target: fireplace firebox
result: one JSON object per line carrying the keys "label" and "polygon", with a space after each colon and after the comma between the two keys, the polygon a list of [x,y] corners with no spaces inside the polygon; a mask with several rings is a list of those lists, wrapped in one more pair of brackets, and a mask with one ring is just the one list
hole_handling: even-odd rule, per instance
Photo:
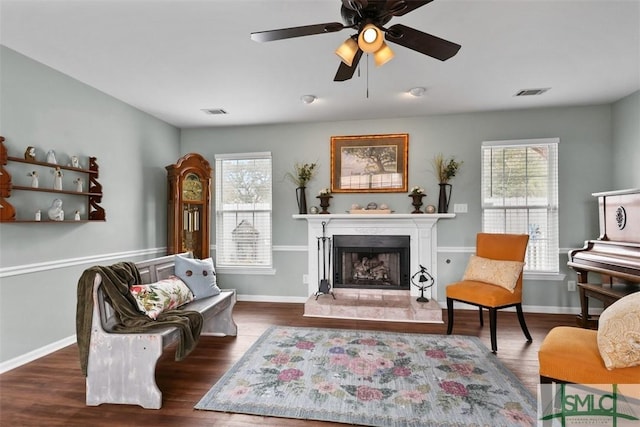
{"label": "fireplace firebox", "polygon": [[333,278],[333,288],[341,288],[405,290],[410,289],[410,236],[366,235],[333,235],[333,257],[334,261]]}

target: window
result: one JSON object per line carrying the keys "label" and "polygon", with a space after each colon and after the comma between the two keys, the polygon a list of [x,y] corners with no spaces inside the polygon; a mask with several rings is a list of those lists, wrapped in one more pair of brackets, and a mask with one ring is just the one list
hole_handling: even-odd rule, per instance
{"label": "window", "polygon": [[272,166],[271,153],[216,154],[215,204],[216,208],[216,264],[218,268],[242,268],[246,273],[248,269],[270,269],[272,265]]}
{"label": "window", "polygon": [[482,143],[482,227],[484,232],[503,233],[525,233],[530,235],[524,270],[529,272],[546,273],[559,273],[558,202],[558,138],[508,141],[487,141]]}

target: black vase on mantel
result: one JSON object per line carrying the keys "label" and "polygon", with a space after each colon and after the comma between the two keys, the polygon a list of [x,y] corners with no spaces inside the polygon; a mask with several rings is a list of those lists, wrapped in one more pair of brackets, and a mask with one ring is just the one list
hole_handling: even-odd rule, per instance
{"label": "black vase on mantel", "polygon": [[306,192],[306,187],[297,187],[296,190],[296,196],[298,207],[299,214],[306,214],[308,213],[307,209]]}
{"label": "black vase on mantel", "polygon": [[447,183],[440,183],[439,186],[440,186],[438,206],[438,213],[448,213],[448,209],[452,191],[452,185]]}
{"label": "black vase on mantel", "polygon": [[422,200],[425,195],[426,194],[411,194],[408,196],[412,198],[412,206],[414,207],[414,211],[410,212],[413,214],[419,214],[423,213],[420,209],[423,203]]}
{"label": "black vase on mantel", "polygon": [[333,197],[330,195],[320,195],[315,197],[321,200],[320,201],[320,207],[323,209],[318,213],[323,214],[329,214],[328,208],[330,204],[330,199]]}

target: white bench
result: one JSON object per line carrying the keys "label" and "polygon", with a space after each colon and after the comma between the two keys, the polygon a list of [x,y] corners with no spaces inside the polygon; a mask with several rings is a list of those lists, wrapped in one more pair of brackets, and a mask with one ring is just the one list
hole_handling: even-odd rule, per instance
{"label": "white bench", "polygon": [[[171,326],[157,329],[149,333],[112,333],[112,328],[116,320],[111,306],[105,299],[101,287],[102,277],[96,273],[93,288],[93,312],[86,381],[86,405],[95,406],[103,403],[124,404],[136,404],[149,409],[159,409],[162,404],[162,394],[156,383],[155,376],[156,364],[166,347],[177,342],[180,338],[179,328]],[[180,308],[199,312],[205,317],[201,335],[237,336],[237,326],[233,320],[232,311],[236,301],[236,290],[223,290],[219,295],[196,300]],[[174,274],[174,254],[136,263],[141,275],[143,284],[156,282]]]}

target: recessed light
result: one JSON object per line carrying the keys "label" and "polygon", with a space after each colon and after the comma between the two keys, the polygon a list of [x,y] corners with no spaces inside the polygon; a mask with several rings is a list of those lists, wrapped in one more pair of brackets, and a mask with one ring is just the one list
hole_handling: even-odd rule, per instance
{"label": "recessed light", "polygon": [[309,95],[304,95],[300,98],[302,102],[306,104],[310,104],[317,100],[317,97],[314,95],[307,94]]}
{"label": "recessed light", "polygon": [[424,95],[426,91],[427,90],[423,87],[414,87],[409,90],[409,92],[410,94],[415,97],[420,97]]}

